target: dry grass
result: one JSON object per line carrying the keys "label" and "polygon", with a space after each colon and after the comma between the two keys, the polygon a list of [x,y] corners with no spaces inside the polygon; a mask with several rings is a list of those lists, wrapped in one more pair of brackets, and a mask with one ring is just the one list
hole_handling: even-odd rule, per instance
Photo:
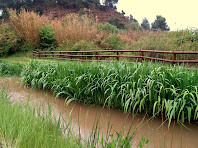
{"label": "dry grass", "polygon": [[88,40],[92,41],[97,38],[96,37],[98,32],[97,25],[97,23],[93,21],[87,16],[86,15],[80,16],[76,14],[69,14],[64,18],[60,20],[53,20],[51,23],[54,29],[55,35],[56,40],[59,45],[64,43],[66,40],[77,41],[84,40]]}
{"label": "dry grass", "polygon": [[[107,40],[114,34],[125,44],[121,49],[137,49],[160,50],[169,50],[192,51],[197,51],[198,47],[197,41],[198,41],[198,34],[193,34],[187,30],[175,32],[165,32],[161,31],[153,32],[149,31],[119,30],[118,32],[110,33],[107,31],[99,31],[97,21],[93,21],[90,17],[86,15],[80,16],[77,14],[70,14],[61,19],[50,20],[50,17],[45,16],[41,16],[33,12],[29,12],[22,9],[19,14],[14,10],[9,9],[8,11],[10,15],[10,21],[13,28],[13,33],[16,33],[17,38],[18,36],[24,41],[34,43],[40,43],[39,31],[42,26],[48,23],[53,27],[54,31],[54,36],[59,47],[63,47],[66,49],[71,49],[73,44],[82,40],[85,40],[93,43],[103,49],[113,47],[114,50],[121,44],[115,41],[117,41],[115,38],[113,41],[105,42]],[[1,31],[5,24],[0,25],[0,33]],[[68,43],[71,43],[68,48]],[[0,40],[2,35],[0,34]]]}
{"label": "dry grass", "polygon": [[135,41],[136,41],[141,37],[145,36],[149,34],[149,31],[140,31],[128,30],[130,31],[125,32],[127,31],[119,31],[118,36],[126,43],[130,44]]}
{"label": "dry grass", "polygon": [[[10,15],[10,20],[13,27],[16,33],[22,40],[33,43],[38,43],[40,42],[39,33],[40,28],[44,25],[48,23],[51,24],[54,30],[54,36],[59,46],[64,44],[69,40],[72,42],[77,42],[83,40],[92,41],[99,45],[109,36],[109,33],[108,33],[104,31],[100,32],[97,26],[97,22],[92,20],[89,16],[86,15],[80,16],[77,14],[70,14],[61,19],[57,19],[53,20],[46,16],[41,16],[33,12],[29,12],[22,9],[20,13],[18,14],[17,15],[16,10],[9,9],[8,11]],[[122,40],[126,45],[130,45],[133,42],[138,40],[138,38],[148,35],[147,31],[140,32],[142,31],[134,31],[130,30],[126,32],[124,31],[120,31],[116,33]]]}
{"label": "dry grass", "polygon": [[49,23],[49,18],[45,16],[41,16],[33,12],[29,12],[24,9],[23,8],[19,14],[17,14],[16,10],[8,9],[9,14],[10,16],[10,20],[13,27],[19,37],[23,40],[34,43],[38,43],[40,41],[39,34],[39,30],[44,24]]}

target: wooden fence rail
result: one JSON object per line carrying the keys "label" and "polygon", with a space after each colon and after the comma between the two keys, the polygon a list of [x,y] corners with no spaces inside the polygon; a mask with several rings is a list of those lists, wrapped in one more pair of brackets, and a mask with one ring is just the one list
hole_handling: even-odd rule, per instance
{"label": "wooden fence rail", "polygon": [[[198,60],[177,60],[177,55],[190,55],[188,54],[194,55],[198,55],[198,51],[168,51],[150,50],[92,50],[88,51],[33,51],[33,57],[36,58],[56,59],[68,60],[79,61],[100,61],[113,62],[111,61],[103,60],[101,59],[110,58],[116,58],[117,61],[121,60],[119,59],[122,58],[137,58],[141,60],[147,59],[150,60],[162,61],[166,62],[175,63],[198,63]],[[147,56],[145,56],[146,53],[165,54],[171,54],[172,55],[172,59],[159,58]],[[124,53],[139,53],[139,55],[124,55]],[[104,54],[106,53],[112,53],[110,54]],[[90,58],[94,58],[96,60],[94,60]]]}

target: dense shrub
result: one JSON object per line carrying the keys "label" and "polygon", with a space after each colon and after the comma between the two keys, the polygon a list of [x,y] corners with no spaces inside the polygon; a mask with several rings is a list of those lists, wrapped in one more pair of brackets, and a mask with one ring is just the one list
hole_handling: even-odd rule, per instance
{"label": "dense shrub", "polygon": [[39,49],[38,44],[34,44],[30,42],[26,42],[25,41],[21,42],[21,43],[18,48],[18,51],[23,51],[21,52],[25,51],[23,52],[27,51],[31,51],[37,49],[38,47]]}
{"label": "dense shrub", "polygon": [[18,63],[11,63],[0,60],[0,75],[7,76],[18,76],[20,75],[23,68],[23,65]]}
{"label": "dense shrub", "polygon": [[99,50],[100,48],[92,42],[86,41],[87,40],[82,40],[80,41],[75,43],[71,50],[76,51],[80,51],[95,50]]}
{"label": "dense shrub", "polygon": [[198,35],[193,33],[191,33],[188,31],[177,31],[167,32],[160,31],[156,32],[151,32],[147,35],[139,38],[139,39],[131,45],[132,49],[138,48],[139,49],[158,50],[173,50],[190,51],[196,51],[198,47],[197,40],[198,42]]}
{"label": "dense shrub", "polygon": [[21,40],[20,39],[13,30],[10,25],[6,24],[1,24],[0,27],[0,56],[5,56],[13,53],[17,51],[20,45]]}
{"label": "dense shrub", "polygon": [[142,26],[141,26],[135,22],[131,22],[130,25],[127,26],[128,28],[133,30],[136,31],[143,31],[143,30]]}
{"label": "dense shrub", "polygon": [[117,35],[115,34],[110,34],[109,36],[102,41],[101,46],[104,48],[114,49],[117,50],[115,49],[121,50],[125,48],[125,45],[121,38]]}
{"label": "dense shrub", "polygon": [[103,31],[109,33],[118,33],[118,31],[119,29],[115,26],[107,22],[108,23],[102,24],[98,24],[98,27],[99,31]]}
{"label": "dense shrub", "polygon": [[56,41],[54,37],[54,32],[52,26],[50,24],[46,24],[46,25],[42,27],[39,31],[40,41],[40,46],[42,49],[47,48],[52,48],[56,46]]}
{"label": "dense shrub", "polygon": [[69,40],[65,40],[63,44],[61,44],[56,48],[55,49],[55,50],[60,51],[66,51],[71,50],[75,43],[76,42],[73,42]]}
{"label": "dense shrub", "polygon": [[111,18],[108,20],[109,23],[115,26],[117,26],[117,28],[122,29],[126,29],[126,24],[123,23],[119,18],[115,17]]}

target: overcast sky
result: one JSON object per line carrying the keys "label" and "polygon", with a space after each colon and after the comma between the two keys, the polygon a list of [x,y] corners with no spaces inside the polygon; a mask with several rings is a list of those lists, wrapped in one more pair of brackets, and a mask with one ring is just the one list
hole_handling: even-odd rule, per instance
{"label": "overcast sky", "polygon": [[126,14],[128,17],[131,13],[132,14],[134,18],[138,20],[140,24],[145,16],[149,21],[149,23],[155,22],[154,21],[157,15],[161,15],[166,18],[168,24],[171,30],[185,29],[185,28],[189,27],[194,28],[192,27],[198,28],[198,0],[119,0],[117,6],[119,12],[121,12],[123,9]]}

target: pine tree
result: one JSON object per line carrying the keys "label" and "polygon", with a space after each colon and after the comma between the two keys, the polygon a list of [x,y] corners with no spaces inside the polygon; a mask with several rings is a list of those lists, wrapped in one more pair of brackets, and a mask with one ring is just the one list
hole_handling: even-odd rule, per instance
{"label": "pine tree", "polygon": [[166,19],[160,15],[157,15],[156,17],[156,21],[155,19],[154,23],[151,24],[153,30],[154,29],[156,31],[160,29],[163,31],[169,31],[170,29],[167,24]]}
{"label": "pine tree", "polygon": [[141,25],[143,28],[143,29],[148,30],[150,30],[150,26],[149,22],[146,17],[145,17],[142,22]]}

